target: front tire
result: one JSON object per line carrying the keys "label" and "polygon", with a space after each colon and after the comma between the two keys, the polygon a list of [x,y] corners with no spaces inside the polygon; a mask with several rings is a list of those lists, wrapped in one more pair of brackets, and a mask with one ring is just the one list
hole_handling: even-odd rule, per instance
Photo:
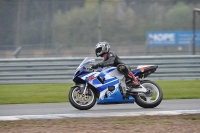
{"label": "front tire", "polygon": [[81,92],[81,90],[79,86],[75,86],[71,88],[68,95],[69,101],[73,107],[77,108],[75,109],[83,110],[87,110],[91,108],[95,105],[96,101],[96,96],[93,90],[89,87],[88,87],[86,92],[84,96]]}
{"label": "front tire", "polygon": [[[158,106],[161,102],[163,98],[163,93],[161,89],[155,82],[147,80],[143,80],[145,81],[141,81],[141,85],[142,85],[149,91],[146,93],[139,93],[138,95],[134,96],[135,100],[135,101],[140,107],[147,108],[153,108]],[[154,95],[155,93],[156,95],[156,96]]]}

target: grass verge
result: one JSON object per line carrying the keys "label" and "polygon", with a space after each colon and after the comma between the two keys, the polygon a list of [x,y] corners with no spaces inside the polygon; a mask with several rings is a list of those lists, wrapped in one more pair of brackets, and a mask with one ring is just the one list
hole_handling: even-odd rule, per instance
{"label": "grass verge", "polygon": [[[7,85],[0,85],[0,104],[13,104],[32,103],[37,103],[64,102],[68,102],[68,94],[70,87],[74,84],[70,83],[68,84],[27,84]],[[182,80],[178,81],[154,81],[162,88],[164,96],[163,98],[166,99],[191,99],[200,98],[200,81],[198,80]]]}

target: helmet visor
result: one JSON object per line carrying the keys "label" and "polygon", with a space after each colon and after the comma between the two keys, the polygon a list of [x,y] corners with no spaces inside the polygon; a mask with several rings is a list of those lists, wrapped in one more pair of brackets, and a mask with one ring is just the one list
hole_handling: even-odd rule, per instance
{"label": "helmet visor", "polygon": [[100,47],[96,49],[96,55],[100,56],[100,55],[102,51],[102,47]]}

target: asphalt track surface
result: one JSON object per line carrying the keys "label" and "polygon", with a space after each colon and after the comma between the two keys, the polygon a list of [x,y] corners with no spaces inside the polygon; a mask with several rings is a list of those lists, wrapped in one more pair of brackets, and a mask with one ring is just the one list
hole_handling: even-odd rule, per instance
{"label": "asphalt track surface", "polygon": [[182,99],[180,100],[163,100],[161,104],[155,108],[150,109],[146,109],[139,107],[136,103],[122,104],[116,104],[100,105],[96,105],[92,108],[89,110],[78,110],[73,107],[72,107],[70,103],[52,103],[32,104],[14,104],[0,105],[0,116],[6,116],[25,115],[37,115],[56,114],[77,114],[88,113],[92,114],[99,113],[121,113],[132,112],[130,113],[139,112],[146,112],[165,111],[184,110],[196,110],[200,111],[200,99]]}

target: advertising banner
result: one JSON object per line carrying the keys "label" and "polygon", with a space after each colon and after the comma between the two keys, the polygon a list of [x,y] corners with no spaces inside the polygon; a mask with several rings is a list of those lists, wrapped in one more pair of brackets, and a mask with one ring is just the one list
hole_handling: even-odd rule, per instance
{"label": "advertising banner", "polygon": [[[147,45],[148,46],[189,46],[191,42],[193,35],[193,31],[150,31],[146,33]],[[196,45],[199,45],[200,47],[200,31],[196,31],[196,36],[195,41]]]}

